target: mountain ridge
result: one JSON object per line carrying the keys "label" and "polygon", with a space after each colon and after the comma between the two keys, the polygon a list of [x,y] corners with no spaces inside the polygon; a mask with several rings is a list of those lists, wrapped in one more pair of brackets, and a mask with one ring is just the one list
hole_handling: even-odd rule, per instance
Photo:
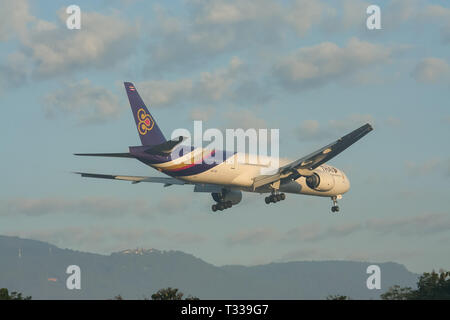
{"label": "mountain ridge", "polygon": [[[46,242],[0,235],[0,287],[6,287],[12,291],[19,291],[36,299],[110,299],[119,294],[128,299],[140,299],[150,296],[159,289],[171,286],[178,288],[187,295],[191,294],[202,299],[322,299],[331,294],[340,294],[349,296],[354,299],[378,299],[381,294],[394,284],[415,287],[419,275],[410,272],[404,265],[394,262],[379,263],[338,260],[274,262],[250,266],[238,265],[215,266],[191,254],[176,250],[165,250],[137,248],[123,250],[106,255],[59,248]],[[366,281],[370,275],[366,273],[367,266],[373,264],[379,265],[382,271],[382,290],[367,290]],[[82,290],[68,290],[64,284],[69,275],[65,273],[68,265],[78,265],[81,270]]]}

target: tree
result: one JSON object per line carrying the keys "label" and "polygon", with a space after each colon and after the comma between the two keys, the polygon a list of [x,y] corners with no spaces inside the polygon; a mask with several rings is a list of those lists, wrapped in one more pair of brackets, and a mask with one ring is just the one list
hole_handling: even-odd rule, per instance
{"label": "tree", "polygon": [[182,300],[182,298],[184,294],[180,292],[178,292],[178,289],[169,287],[167,288],[158,290],[156,293],[152,294],[151,299],[154,300]]}
{"label": "tree", "polygon": [[1,288],[0,291],[0,300],[31,300],[32,297],[30,296],[23,297],[21,292],[11,292],[11,294],[9,294],[9,292],[7,288]]}
{"label": "tree", "polygon": [[380,296],[383,300],[433,300],[437,299],[442,300],[450,300],[450,272],[442,270],[438,273],[433,270],[431,273],[424,273],[421,275],[417,284],[417,289],[413,290],[408,287],[401,287],[397,285],[392,287],[385,293]]}
{"label": "tree", "polygon": [[399,285],[395,285],[391,287],[385,293],[380,296],[382,300],[409,300],[412,298],[413,292],[412,288],[408,287],[400,287]]}
{"label": "tree", "polygon": [[[158,290],[156,293],[152,294],[151,299],[154,300],[182,300],[184,294],[181,292],[176,288],[173,288],[169,287],[167,288]],[[197,298],[189,295],[186,299],[187,300],[200,300]]]}
{"label": "tree", "polygon": [[341,295],[335,294],[337,295],[328,295],[326,298],[326,300],[351,300],[350,297],[342,295]]}
{"label": "tree", "polygon": [[450,300],[450,271],[446,271],[440,270],[438,274],[434,270],[430,273],[424,273],[419,279],[418,285],[418,289],[414,291],[413,299],[426,300],[430,300],[441,299]]}

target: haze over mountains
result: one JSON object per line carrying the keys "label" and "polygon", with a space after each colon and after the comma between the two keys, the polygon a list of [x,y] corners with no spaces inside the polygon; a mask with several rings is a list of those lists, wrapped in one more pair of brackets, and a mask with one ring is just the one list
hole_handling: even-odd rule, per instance
{"label": "haze over mountains", "polygon": [[[190,294],[201,299],[324,299],[330,294],[346,295],[354,299],[376,299],[393,284],[415,287],[419,275],[409,271],[402,265],[393,262],[379,263],[348,261],[310,261],[275,263],[255,266],[215,266],[191,255],[178,251],[162,251],[154,249],[132,249],[105,255],[62,249],[44,242],[13,237],[0,236],[0,288],[5,287],[12,291],[19,291],[36,299],[110,299],[119,294],[126,299],[142,299],[150,296],[160,288],[171,287],[179,288],[186,295]],[[66,285],[66,268],[70,265],[78,265],[81,269],[81,290],[67,290]],[[366,269],[370,264],[377,264],[381,269],[381,290],[368,290],[366,284],[368,276]]]}

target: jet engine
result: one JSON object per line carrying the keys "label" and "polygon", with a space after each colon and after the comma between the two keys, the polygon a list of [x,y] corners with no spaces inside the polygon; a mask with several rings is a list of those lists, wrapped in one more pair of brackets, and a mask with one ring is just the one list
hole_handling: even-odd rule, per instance
{"label": "jet engine", "polygon": [[306,183],[309,188],[319,191],[328,191],[332,189],[335,185],[335,181],[333,176],[331,174],[324,172],[316,172],[312,175],[306,177]]}
{"label": "jet engine", "polygon": [[218,203],[227,203],[229,200],[234,205],[239,203],[242,199],[242,192],[240,191],[225,189],[223,189],[222,192],[218,193],[211,193],[212,196],[214,200]]}

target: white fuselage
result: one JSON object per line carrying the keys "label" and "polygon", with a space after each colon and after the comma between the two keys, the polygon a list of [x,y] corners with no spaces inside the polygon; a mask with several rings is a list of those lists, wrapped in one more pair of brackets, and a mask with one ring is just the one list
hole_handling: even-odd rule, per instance
{"label": "white fuselage", "polygon": [[[191,183],[219,185],[238,190],[262,193],[271,191],[270,187],[263,189],[253,190],[254,178],[262,175],[262,169],[269,166],[248,162],[248,155],[236,154],[229,159],[217,165],[210,169],[198,174],[187,176],[177,177],[177,178]],[[306,178],[303,176],[297,179],[281,185],[279,191],[287,193],[312,195],[319,196],[325,196],[327,197],[341,195],[348,191],[350,187],[350,182],[343,171],[328,165],[323,164],[312,171],[321,174],[327,174],[333,181],[333,185],[329,190],[323,191],[312,189],[306,184]],[[281,166],[292,162],[286,159],[277,159],[266,157],[260,163],[277,163]],[[184,160],[183,158],[179,158],[170,162],[153,166],[159,170]],[[275,160],[274,162],[270,162],[270,160]],[[247,159],[243,162],[242,159]]]}

